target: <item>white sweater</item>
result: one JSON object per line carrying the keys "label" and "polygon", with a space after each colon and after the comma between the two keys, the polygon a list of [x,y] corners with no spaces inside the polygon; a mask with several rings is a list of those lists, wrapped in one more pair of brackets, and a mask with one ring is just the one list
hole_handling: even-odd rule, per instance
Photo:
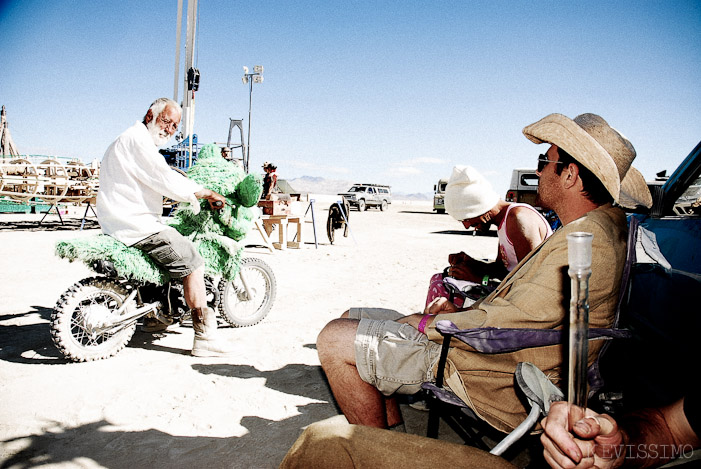
{"label": "white sweater", "polygon": [[202,186],[171,169],[157,148],[143,123],[137,122],[118,137],[105,152],[100,166],[99,189],[96,206],[96,213],[103,232],[114,237],[127,245],[131,245],[168,227],[161,220],[163,201],[163,196],[182,202],[191,202],[195,211],[199,212],[199,204],[194,194],[203,189]]}

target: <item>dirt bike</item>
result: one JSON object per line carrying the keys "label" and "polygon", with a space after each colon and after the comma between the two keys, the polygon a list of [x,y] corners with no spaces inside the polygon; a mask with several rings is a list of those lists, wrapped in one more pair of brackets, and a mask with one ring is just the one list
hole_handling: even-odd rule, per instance
{"label": "dirt bike", "polygon": [[[148,316],[167,324],[185,321],[189,316],[183,295],[182,281],[171,281],[162,283],[137,280],[134,275],[122,266],[119,274],[113,262],[107,259],[96,259],[90,267],[99,275],[80,280],[60,296],[51,317],[51,332],[54,343],[63,356],[72,361],[89,361],[107,358],[113,356],[123,349],[134,334],[138,320]],[[208,305],[218,312],[218,317],[234,327],[243,327],[257,324],[268,314],[274,302],[276,294],[276,279],[270,266],[260,259],[249,257],[240,259],[240,269],[233,280],[217,279],[209,274],[205,276]]]}

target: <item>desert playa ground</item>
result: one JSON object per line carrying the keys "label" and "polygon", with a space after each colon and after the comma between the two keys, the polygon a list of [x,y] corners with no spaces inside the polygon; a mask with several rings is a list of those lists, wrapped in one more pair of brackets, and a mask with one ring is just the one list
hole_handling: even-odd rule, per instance
{"label": "desert playa ground", "polygon": [[[495,257],[497,238],[469,235],[452,217],[433,213],[430,205],[395,203],[386,211],[350,212],[351,236],[345,238],[336,230],[336,242],[331,246],[324,229],[331,199],[317,197],[315,212],[318,247],[315,243],[311,215],[306,216],[303,248],[271,252],[258,247],[247,248],[247,255],[260,257],[272,266],[278,283],[277,300],[265,321],[250,328],[224,328],[220,333],[236,345],[238,352],[233,358],[206,359],[189,356],[193,334],[190,328],[176,327],[164,334],[152,335],[137,331],[128,346],[114,358],[90,363],[69,363],[61,357],[51,341],[49,326],[51,311],[61,293],[78,280],[93,275],[84,265],[55,258],[53,251],[56,240],[96,234],[100,230],[94,219],[89,220],[84,231],[79,230],[82,212],[69,216],[65,226],[52,214],[39,226],[40,215],[0,215],[0,409],[0,467],[83,467],[87,468],[194,467],[226,468],[275,467],[306,425],[339,414],[321,370],[315,347],[317,334],[326,323],[352,306],[387,306],[409,314],[423,309],[429,276],[443,268],[449,253],[463,250],[476,257]],[[421,434],[428,414],[402,406],[409,432]],[[260,244],[260,235],[255,231],[249,235],[249,244]]]}

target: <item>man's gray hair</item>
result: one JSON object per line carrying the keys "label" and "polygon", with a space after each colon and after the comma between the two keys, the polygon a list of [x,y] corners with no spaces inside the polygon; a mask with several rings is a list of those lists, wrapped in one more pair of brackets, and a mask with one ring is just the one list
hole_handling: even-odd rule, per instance
{"label": "man's gray hair", "polygon": [[158,98],[153,102],[149,108],[152,112],[154,121],[166,107],[171,107],[177,110],[182,115],[182,110],[180,105],[172,99],[166,98]]}

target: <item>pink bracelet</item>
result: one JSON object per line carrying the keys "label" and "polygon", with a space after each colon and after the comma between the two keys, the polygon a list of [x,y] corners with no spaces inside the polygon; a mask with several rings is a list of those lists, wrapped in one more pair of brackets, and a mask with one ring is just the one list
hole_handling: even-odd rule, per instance
{"label": "pink bracelet", "polygon": [[429,318],[436,315],[431,314],[428,314],[424,315],[419,323],[417,328],[420,333],[426,334],[425,331],[425,327],[427,323]]}

